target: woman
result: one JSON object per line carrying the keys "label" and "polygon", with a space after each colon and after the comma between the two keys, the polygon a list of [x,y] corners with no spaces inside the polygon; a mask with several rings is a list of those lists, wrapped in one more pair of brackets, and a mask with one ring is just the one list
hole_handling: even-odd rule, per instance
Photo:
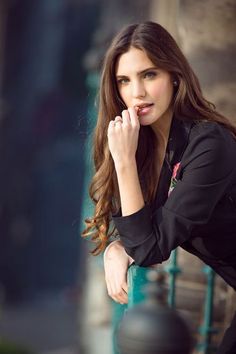
{"label": "woman", "polygon": [[[128,26],[116,36],[106,54],[101,78],[99,111],[94,140],[94,159],[96,172],[91,183],[90,195],[95,204],[95,216],[86,220],[88,226],[83,235],[93,234],[92,239],[98,243],[93,253],[97,254],[104,250],[112,235],[118,233],[119,238],[108,246],[104,255],[104,263],[108,293],[116,302],[127,303],[127,268],[132,261],[141,266],[149,266],[160,263],[168,258],[172,250],[179,246],[198,257],[209,265],[235,289],[236,283],[236,130],[227,119],[216,111],[214,105],[204,99],[198,80],[175,41],[165,29],[152,21]],[[227,332],[219,349],[219,353],[236,353],[236,317]]]}

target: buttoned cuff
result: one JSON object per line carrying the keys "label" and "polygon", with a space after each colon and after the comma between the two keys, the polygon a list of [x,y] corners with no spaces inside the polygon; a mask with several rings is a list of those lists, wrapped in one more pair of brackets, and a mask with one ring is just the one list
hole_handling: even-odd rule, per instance
{"label": "buttoned cuff", "polygon": [[150,206],[146,205],[138,211],[130,215],[126,216],[120,216],[120,212],[112,217],[114,224],[125,247],[135,247],[143,243],[152,233],[152,222],[151,211]]}

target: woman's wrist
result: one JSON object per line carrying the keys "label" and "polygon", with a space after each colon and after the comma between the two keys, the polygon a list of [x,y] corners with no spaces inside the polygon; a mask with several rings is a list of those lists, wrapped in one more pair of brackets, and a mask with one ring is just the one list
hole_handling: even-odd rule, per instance
{"label": "woman's wrist", "polygon": [[122,253],[127,256],[127,258],[129,266],[134,262],[133,258],[128,255],[125,250],[120,240],[115,240],[109,244],[105,250],[103,255],[104,259],[106,259],[110,257],[112,257],[113,254],[117,254],[117,251]]}
{"label": "woman's wrist", "polygon": [[134,159],[131,159],[119,161],[115,162],[115,167],[117,174],[120,173],[125,173],[130,171],[130,169],[137,169],[137,165],[135,157]]}
{"label": "woman's wrist", "polygon": [[104,258],[108,256],[108,254],[110,254],[112,250],[122,249],[122,248],[124,249],[120,241],[121,240],[116,240],[112,242],[106,247],[106,248],[103,255]]}

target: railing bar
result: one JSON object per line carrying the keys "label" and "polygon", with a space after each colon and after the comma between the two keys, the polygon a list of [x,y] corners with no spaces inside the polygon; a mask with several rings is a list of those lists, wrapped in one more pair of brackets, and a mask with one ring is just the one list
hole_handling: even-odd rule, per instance
{"label": "railing bar", "polygon": [[177,249],[176,249],[172,251],[169,264],[166,267],[165,265],[165,270],[168,274],[169,272],[169,286],[168,299],[168,303],[171,308],[175,308],[176,304],[176,281],[177,273],[178,275],[181,271],[180,267],[177,264]]}
{"label": "railing bar", "polygon": [[198,348],[201,349],[203,354],[210,354],[212,349],[212,345],[211,341],[212,337],[212,334],[217,332],[217,330],[216,329],[212,327],[213,318],[214,300],[215,275],[214,271],[211,267],[207,266],[206,265],[203,269],[204,273],[206,273],[207,277],[207,284],[205,301],[204,308],[204,319],[203,324],[200,328],[200,332],[203,336],[204,337],[203,342],[198,345]]}

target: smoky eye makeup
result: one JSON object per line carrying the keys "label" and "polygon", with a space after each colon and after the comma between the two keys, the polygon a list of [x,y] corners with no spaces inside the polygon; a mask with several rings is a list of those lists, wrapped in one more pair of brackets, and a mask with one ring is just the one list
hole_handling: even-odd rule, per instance
{"label": "smoky eye makeup", "polygon": [[144,78],[152,78],[156,77],[158,73],[157,70],[149,70],[143,74]]}
{"label": "smoky eye makeup", "polygon": [[[157,76],[158,74],[159,69],[155,67],[153,68],[148,68],[137,73],[142,77],[147,78],[153,78]],[[129,77],[124,75],[118,75],[116,79],[117,83],[120,84],[124,84],[129,82]]]}
{"label": "smoky eye makeup", "polygon": [[121,77],[117,78],[117,83],[120,84],[124,84],[129,82],[129,79],[126,77]]}

